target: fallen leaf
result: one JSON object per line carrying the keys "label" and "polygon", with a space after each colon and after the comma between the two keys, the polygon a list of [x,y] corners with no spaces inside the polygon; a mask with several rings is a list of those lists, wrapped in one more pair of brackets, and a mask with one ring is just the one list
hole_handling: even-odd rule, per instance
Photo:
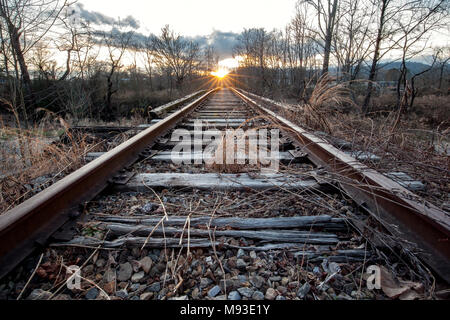
{"label": "fallen leaf", "polygon": [[422,297],[422,295],[413,290],[409,290],[407,291],[398,298],[401,300],[414,300],[418,299]]}
{"label": "fallen leaf", "polygon": [[409,281],[405,281],[401,279],[395,280],[393,276],[386,267],[381,266],[381,284],[382,290],[388,297],[392,299],[409,300],[414,300],[422,296],[419,293],[423,288],[422,284],[414,282]]}

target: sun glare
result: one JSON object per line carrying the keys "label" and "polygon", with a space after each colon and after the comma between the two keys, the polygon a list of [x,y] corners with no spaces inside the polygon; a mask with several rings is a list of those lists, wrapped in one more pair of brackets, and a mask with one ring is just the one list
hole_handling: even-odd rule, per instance
{"label": "sun glare", "polygon": [[220,70],[210,73],[214,76],[220,79],[222,79],[226,77],[226,76],[231,72],[226,69],[221,68],[219,69]]}

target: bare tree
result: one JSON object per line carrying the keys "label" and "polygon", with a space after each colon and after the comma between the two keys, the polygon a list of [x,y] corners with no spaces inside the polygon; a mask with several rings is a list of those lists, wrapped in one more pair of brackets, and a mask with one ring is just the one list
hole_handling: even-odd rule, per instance
{"label": "bare tree", "polygon": [[438,80],[439,85],[438,86],[439,90],[442,90],[442,86],[444,77],[444,73],[446,69],[447,64],[450,60],[450,47],[439,47],[441,48],[437,48],[435,54],[437,58],[437,62],[439,66],[439,82]]}
{"label": "bare tree", "polygon": [[404,53],[408,53],[412,46],[418,42],[431,30],[427,29],[429,21],[433,21],[436,15],[444,10],[448,10],[448,2],[444,0],[396,0],[372,0],[374,5],[378,7],[377,22],[377,29],[371,66],[368,81],[368,88],[363,107],[364,112],[368,111],[373,91],[373,83],[376,79],[378,69],[380,60],[390,51],[396,49],[401,49]]}
{"label": "bare tree", "polygon": [[192,71],[194,66],[197,64],[197,59],[199,55],[199,45],[193,41],[188,40],[173,32],[167,24],[162,30],[161,35],[153,38],[153,43],[155,63],[159,65],[161,69],[166,70],[171,74],[175,75],[176,84],[178,89],[182,89],[184,81]]}
{"label": "bare tree", "polygon": [[116,80],[116,87],[113,76],[114,78],[115,73],[121,69],[122,65],[122,59],[127,49],[133,34],[131,31],[127,32],[122,32],[119,28],[113,27],[109,33],[104,33],[103,35],[104,43],[107,49],[108,53],[108,60],[107,62],[109,70],[106,75],[107,83],[107,91],[105,97],[105,108],[109,118],[112,116],[112,97],[118,90],[118,85]]}
{"label": "bare tree", "polygon": [[203,56],[203,71],[207,73],[208,73],[218,68],[219,57],[214,47],[209,45],[204,49]]}
{"label": "bare tree", "polygon": [[268,62],[270,43],[273,41],[274,33],[268,33],[264,28],[253,28],[251,29],[245,29],[238,38],[238,45],[235,46],[234,51],[235,56],[239,56],[243,57],[242,66],[252,71],[258,71],[255,75],[259,80],[258,89],[262,92],[266,87],[270,87],[270,83],[268,77]]}
{"label": "bare tree", "polygon": [[301,0],[310,5],[315,9],[315,13],[317,18],[317,33],[321,40],[321,45],[323,45],[324,55],[323,61],[322,74],[328,73],[329,69],[333,37],[335,33],[339,18],[337,14],[340,4],[339,0]]}
{"label": "bare tree", "polygon": [[375,8],[372,6],[368,6],[364,0],[341,0],[341,5],[338,14],[340,18],[338,22],[338,31],[335,35],[333,41],[335,50],[334,52],[344,80],[355,80],[370,52],[370,36],[369,32],[370,24]]}
{"label": "bare tree", "polygon": [[23,114],[25,118],[25,123],[27,123],[26,107],[35,108],[35,96],[32,89],[32,84],[28,66],[25,55],[42,39],[43,39],[55,24],[61,13],[68,4],[68,0],[0,0],[0,16],[2,23],[6,28],[13,58],[20,68],[20,79],[23,87],[24,99]]}
{"label": "bare tree", "polygon": [[[399,44],[401,48],[402,54],[400,71],[400,75],[397,82],[397,108],[400,108],[401,100],[401,89],[407,87],[407,61],[419,54],[428,46],[427,38],[431,31],[444,27],[446,23],[446,18],[449,6],[445,0],[429,0],[427,1],[418,1],[409,3],[409,10],[402,13],[399,17],[398,22],[400,26],[399,36],[402,40]],[[413,80],[414,76],[410,84],[414,86]],[[425,73],[422,72],[415,77]],[[410,89],[414,92],[415,88]],[[434,59],[433,64],[434,65],[436,59]],[[426,70],[427,73],[431,68]],[[414,101],[415,94],[412,99]]]}

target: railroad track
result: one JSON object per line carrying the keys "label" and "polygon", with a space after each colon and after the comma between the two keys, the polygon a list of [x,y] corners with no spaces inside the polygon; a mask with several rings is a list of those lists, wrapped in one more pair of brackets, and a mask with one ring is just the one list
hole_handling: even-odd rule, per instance
{"label": "railroad track", "polygon": [[[361,290],[360,283],[365,269],[371,265],[406,266],[411,269],[402,275],[412,280],[422,279],[423,289],[431,284],[427,266],[444,282],[449,282],[449,215],[424,202],[408,190],[415,183],[398,178],[396,182],[370,169],[356,160],[376,161],[376,157],[358,154],[357,150],[345,150],[345,143],[333,146],[278,115],[282,106],[246,92],[233,89],[217,89],[209,92],[199,92],[153,112],[156,119],[150,124],[134,128],[135,136],[110,152],[88,154],[86,166],[0,217],[0,275],[17,284],[6,291],[6,298],[14,298],[21,293],[36,299],[38,293],[45,298],[128,299],[304,299],[340,299],[381,298],[384,293]],[[73,265],[82,266],[83,288],[71,290],[65,289],[66,269]],[[26,287],[26,281],[39,259],[34,251],[45,252],[31,283]],[[424,291],[413,291],[412,286],[401,293],[420,296]]]}

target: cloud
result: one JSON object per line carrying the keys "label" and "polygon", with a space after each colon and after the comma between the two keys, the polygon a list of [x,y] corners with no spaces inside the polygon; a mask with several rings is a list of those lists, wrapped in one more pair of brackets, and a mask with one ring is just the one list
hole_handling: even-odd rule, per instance
{"label": "cloud", "polygon": [[217,31],[219,30],[214,30],[210,35],[206,36],[198,36],[193,38],[194,41],[198,42],[201,47],[211,46],[214,47],[217,53],[223,59],[232,57],[233,53],[233,49],[238,42],[239,33]]}
{"label": "cloud", "polygon": [[107,26],[117,25],[128,26],[134,29],[140,29],[140,22],[132,16],[128,16],[124,19],[116,19],[105,15],[101,13],[84,9],[84,5],[80,3],[76,3],[74,9],[74,13],[78,15],[80,18],[86,22],[91,23],[95,25],[109,25]]}

